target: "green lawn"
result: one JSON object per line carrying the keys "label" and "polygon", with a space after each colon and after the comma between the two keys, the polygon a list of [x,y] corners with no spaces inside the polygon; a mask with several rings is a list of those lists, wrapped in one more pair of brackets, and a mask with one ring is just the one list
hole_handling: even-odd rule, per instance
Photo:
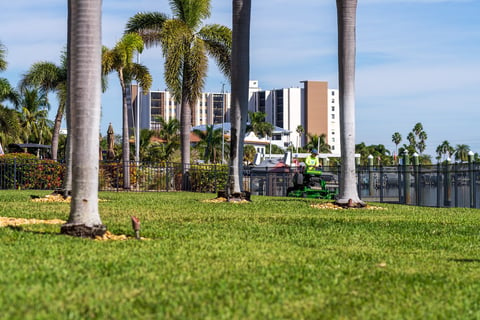
{"label": "green lawn", "polygon": [[[304,199],[253,197],[249,204],[207,203],[200,200],[214,198],[213,194],[173,193],[100,193],[100,210],[103,221],[112,233],[132,235],[130,215],[138,216],[142,223],[142,235],[150,240],[96,241],[59,235],[60,225],[29,225],[0,228],[0,319],[480,319],[480,211],[473,209],[439,209],[380,204],[387,210],[330,210],[311,208],[311,204],[319,201]],[[38,191],[0,191],[0,216],[45,219],[68,219],[69,203],[39,203],[30,201],[30,195],[46,195]]]}

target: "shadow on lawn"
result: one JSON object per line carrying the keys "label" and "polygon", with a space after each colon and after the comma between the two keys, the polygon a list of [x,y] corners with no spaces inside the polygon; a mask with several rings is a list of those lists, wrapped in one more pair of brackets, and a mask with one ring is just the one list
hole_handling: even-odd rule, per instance
{"label": "shadow on lawn", "polygon": [[480,259],[476,258],[449,258],[451,259],[447,259],[450,261],[464,263],[480,263]]}

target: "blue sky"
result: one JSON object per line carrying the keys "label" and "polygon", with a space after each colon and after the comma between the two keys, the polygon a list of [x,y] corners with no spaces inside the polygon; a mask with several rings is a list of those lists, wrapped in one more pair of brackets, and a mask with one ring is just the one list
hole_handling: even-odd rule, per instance
{"label": "blue sky", "polygon": [[[399,131],[405,139],[417,121],[421,122],[428,136],[426,153],[433,155],[437,146],[446,139],[453,145],[468,144],[474,152],[480,152],[480,134],[477,130],[480,116],[480,0],[359,0],[357,21],[356,126],[356,141],[368,144],[383,144],[392,151],[396,148],[391,141],[392,133]],[[337,88],[337,70],[336,9],[334,0],[270,0],[266,1],[252,1],[251,62],[251,79],[258,80],[263,89],[301,86],[301,80],[328,80],[330,88]],[[0,40],[8,49],[9,69],[0,75],[16,85],[20,77],[35,61],[59,62],[60,53],[66,42],[66,0],[16,0],[3,3],[0,15],[1,27]],[[121,36],[127,19],[139,11],[158,11],[171,14],[168,1],[136,0],[103,0],[103,44],[111,48]],[[112,122],[117,133],[121,132],[121,94],[117,79],[112,75],[108,91],[102,97],[102,134],[106,134],[108,123]],[[140,61],[148,66],[154,78],[153,89],[166,89],[163,80],[163,62],[159,47],[145,50]],[[212,0],[212,14],[209,22],[231,26],[231,1]],[[205,91],[219,91],[226,80],[211,62]]]}

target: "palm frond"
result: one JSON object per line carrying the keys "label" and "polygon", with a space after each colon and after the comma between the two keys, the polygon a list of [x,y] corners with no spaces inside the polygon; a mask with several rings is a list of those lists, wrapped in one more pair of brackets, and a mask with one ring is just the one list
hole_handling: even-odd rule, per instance
{"label": "palm frond", "polygon": [[193,105],[198,99],[203,89],[208,68],[208,59],[206,54],[206,50],[204,45],[204,41],[199,38],[195,38],[189,52],[188,56],[185,57],[184,80],[186,83],[189,90],[186,92],[182,92],[182,95]]}
{"label": "palm frond", "polygon": [[158,12],[144,12],[142,13],[138,13],[131,18],[129,20],[127,23],[125,33],[135,33],[139,34],[142,38],[146,47],[151,47],[160,44],[160,33],[163,27],[164,22],[168,20],[168,16],[162,13]]}
{"label": "palm frond", "polygon": [[219,68],[226,77],[230,79],[231,63],[231,56],[232,36],[232,32],[228,27],[216,24],[211,25],[206,25],[199,31],[198,35],[203,39],[205,43],[205,47],[209,55],[214,58]]}
{"label": "palm frond", "polygon": [[188,0],[169,0],[170,6],[175,17],[176,18],[184,22],[189,28],[194,30],[199,27],[203,20],[210,17],[211,9],[210,0],[198,0],[194,1]]}

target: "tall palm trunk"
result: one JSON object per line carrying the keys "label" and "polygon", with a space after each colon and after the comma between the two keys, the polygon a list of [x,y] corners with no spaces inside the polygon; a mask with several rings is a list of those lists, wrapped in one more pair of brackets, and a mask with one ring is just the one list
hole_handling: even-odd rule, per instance
{"label": "tall palm trunk", "polygon": [[61,106],[59,106],[54,122],[54,124],[52,136],[52,147],[51,145],[52,160],[57,161],[58,157],[58,151],[59,137],[61,125],[61,123],[63,116],[63,111]]}
{"label": "tall palm trunk", "polygon": [[70,215],[68,221],[61,229],[62,233],[78,236],[91,237],[105,233],[106,229],[102,224],[98,209],[98,171],[99,167],[98,156],[99,143],[98,134],[100,119],[101,79],[101,0],[69,0],[69,20],[69,65],[68,94],[70,103],[71,121],[72,157],[72,195]]}
{"label": "tall palm trunk", "polygon": [[231,130],[230,167],[229,171],[230,179],[229,190],[231,194],[242,192],[243,176],[243,149],[248,109],[249,60],[250,47],[249,49],[251,0],[232,0],[232,6],[233,10],[232,17],[232,34],[231,85]]}
{"label": "tall palm trunk", "polygon": [[341,155],[342,165],[340,181],[340,192],[336,203],[343,204],[363,204],[358,195],[356,183],[355,160],[355,80],[356,22],[356,16],[357,0],[337,0],[338,48],[339,81],[340,103],[340,118],[341,140]]}
{"label": "tall palm trunk", "polygon": [[123,155],[122,153],[123,171],[123,189],[130,189],[130,149],[129,132],[128,113],[127,98],[126,87],[122,71],[120,71],[119,74],[122,93],[122,122],[123,120],[122,129],[122,149]]}

